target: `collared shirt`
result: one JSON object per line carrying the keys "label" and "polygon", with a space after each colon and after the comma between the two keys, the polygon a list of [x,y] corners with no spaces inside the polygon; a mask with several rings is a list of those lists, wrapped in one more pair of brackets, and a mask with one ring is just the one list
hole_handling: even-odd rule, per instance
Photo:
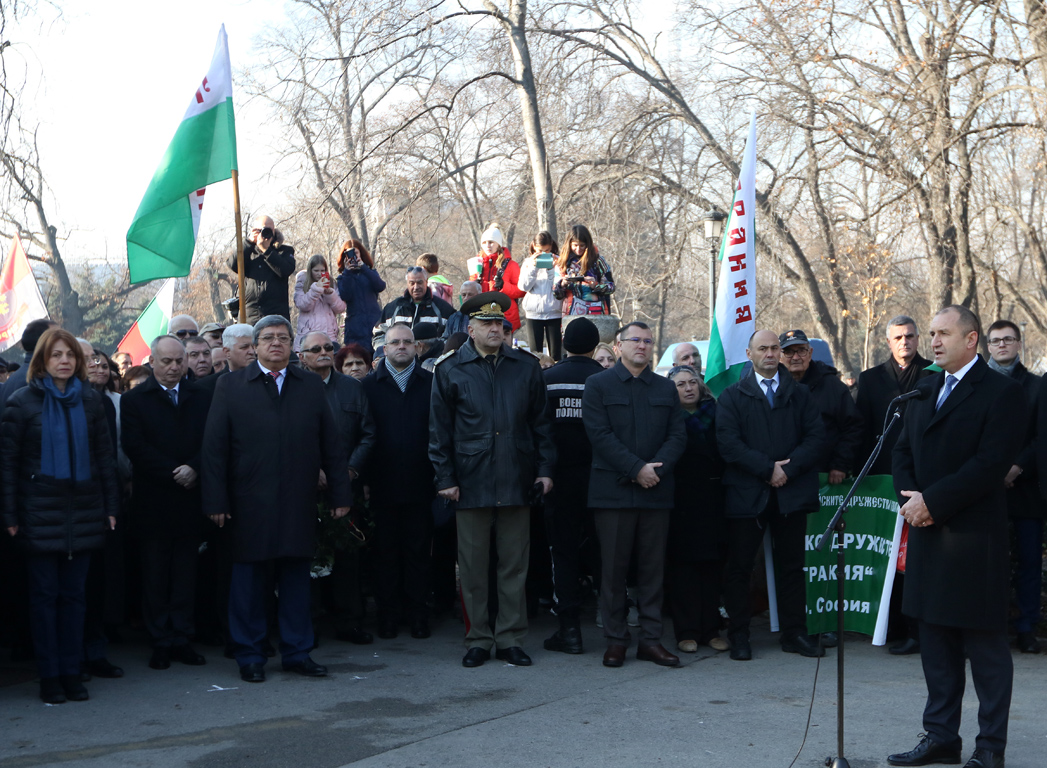
{"label": "collared shirt", "polygon": [[[165,387],[161,384],[161,387],[165,392],[169,398],[171,398],[173,403],[177,404],[180,398],[180,382],[173,387],[169,388]],[[173,391],[175,396],[170,395]]]}
{"label": "collared shirt", "polygon": [[957,379],[957,384],[975,364],[978,360],[978,356],[976,354],[966,365],[951,375]]}
{"label": "collared shirt", "polygon": [[398,371],[390,362],[387,356],[384,361],[387,369],[395,381],[401,392],[405,392],[410,376],[416,365],[417,357],[413,358],[410,364],[402,371]]}
{"label": "collared shirt", "polygon": [[276,378],[276,383],[278,388],[278,392],[282,393],[282,389],[286,376],[286,367],[278,371],[271,371],[259,362],[257,363],[264,375],[272,375],[274,372],[279,374]]}

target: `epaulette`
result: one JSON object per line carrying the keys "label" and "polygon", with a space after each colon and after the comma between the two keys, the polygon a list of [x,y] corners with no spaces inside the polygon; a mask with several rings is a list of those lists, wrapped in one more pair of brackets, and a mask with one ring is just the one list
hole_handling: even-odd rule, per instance
{"label": "epaulette", "polygon": [[438,365],[447,359],[453,356],[457,352],[457,348],[444,353],[435,361],[434,366]]}

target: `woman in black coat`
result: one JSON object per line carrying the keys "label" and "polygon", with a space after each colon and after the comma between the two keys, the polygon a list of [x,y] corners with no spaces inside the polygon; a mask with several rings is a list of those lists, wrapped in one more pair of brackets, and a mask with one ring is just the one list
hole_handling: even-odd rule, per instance
{"label": "woman in black coat", "polygon": [[715,429],[716,401],[694,368],[684,365],[672,368],[668,376],[676,386],[682,408],[686,411],[687,446],[675,469],[675,504],[671,513],[666,572],[669,600],[679,650],[691,653],[696,651],[699,644],[706,644],[718,651],[726,650],[729,645],[719,636],[722,575],[726,545],[726,527],[720,478],[723,464],[717,449]]}
{"label": "woman in black coat", "polygon": [[29,577],[31,626],[43,700],[49,704],[89,698],[80,677],[85,609],[85,586],[91,551],[103,546],[106,527],[115,528],[119,492],[112,446],[101,396],[86,385],[87,371],[84,353],[72,334],[54,327],[42,335],[27,371],[29,384],[8,399],[0,429],[0,464],[2,468],[5,528],[26,549]]}

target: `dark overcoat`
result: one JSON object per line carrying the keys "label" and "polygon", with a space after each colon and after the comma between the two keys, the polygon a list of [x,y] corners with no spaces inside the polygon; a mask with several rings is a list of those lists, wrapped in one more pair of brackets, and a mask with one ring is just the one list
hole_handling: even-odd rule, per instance
{"label": "dark overcoat", "polygon": [[[857,458],[857,469],[861,468],[869,457],[883,429],[885,417],[892,400],[904,393],[894,373],[892,359],[860,373],[858,381],[858,390],[855,404],[863,420],[863,437]],[[900,424],[896,423],[884,442],[883,448],[869,474],[890,474],[892,465],[892,451],[900,432]],[[934,374],[926,369],[932,363],[917,354],[911,364],[919,369],[915,380],[919,381]],[[909,403],[903,403],[901,407],[903,414]]]}
{"label": "dark overcoat", "polygon": [[[589,484],[589,507],[596,509],[671,509],[674,504],[674,468],[688,443],[684,423],[686,413],[680,408],[675,384],[647,368],[638,376],[634,376],[620,361],[614,367],[586,379],[582,400],[582,418],[592,449],[593,458]],[[660,479],[654,487],[645,489],[634,481],[646,463],[662,463],[655,471]]]}
{"label": "dark overcoat", "polygon": [[[794,381],[786,368],[778,365],[779,384],[776,391],[775,408],[771,408],[753,370],[721,393],[717,405],[716,432],[720,454],[724,461],[725,513],[728,518],[757,517],[767,506],[772,490],[776,491],[779,513],[785,514],[816,511],[819,505],[817,468],[824,442],[824,429],[821,415],[807,387]],[[788,479],[784,486],[774,490],[769,484],[776,462],[787,459],[789,463],[781,466]]]}
{"label": "dark overcoat", "polygon": [[1027,405],[1019,383],[992,370],[979,358],[936,412],[935,405],[946,375],[942,371],[918,384],[918,388],[929,392],[927,399],[911,402],[904,416],[903,426],[893,453],[893,482],[903,504],[902,490],[920,491],[934,524],[909,530],[903,613],[933,624],[973,629],[1004,631],[1007,623],[1010,563],[1004,478],[1016,458],[1024,434],[1014,426],[1025,423]]}
{"label": "dark overcoat", "polygon": [[810,390],[812,397],[822,416],[825,435],[817,469],[821,472],[836,470],[842,471],[846,474],[858,474],[868,456],[859,456],[864,437],[863,420],[847,387],[840,379],[837,369],[814,359],[800,381]]}
{"label": "dark overcoat", "polygon": [[538,360],[531,354],[502,345],[497,365],[493,365],[479,354],[471,339],[454,353],[436,364],[430,407],[429,456],[435,470],[437,490],[459,486],[459,509],[528,505],[532,487],[538,477],[552,477],[556,458],[550,425],[545,412],[546,390]]}
{"label": "dark overcoat", "polygon": [[[132,512],[138,533],[149,539],[198,540],[203,532],[202,508],[199,478],[204,433],[212,392],[194,383],[180,382],[177,407],[162,386],[152,377],[121,397],[121,437],[124,450],[132,464]],[[193,488],[187,489],[173,480],[173,470],[186,464],[198,472],[198,481]]]}
{"label": "dark overcoat", "polygon": [[1039,403],[1042,384],[1040,376],[1033,374],[1018,360],[1010,375],[1022,388],[1025,398],[1027,410],[1026,428],[1018,455],[1014,463],[1022,468],[1022,472],[1016,479],[1012,488],[1007,490],[1007,504],[1009,513],[1012,517],[1044,519],[1047,507],[1040,493],[1040,480],[1043,467],[1038,460],[1037,447],[1041,419]]}
{"label": "dark overcoat", "polygon": [[368,401],[362,383],[353,378],[332,370],[325,385],[325,392],[330,406],[336,417],[339,436],[348,465],[359,475],[369,462],[376,438],[375,427]]}
{"label": "dark overcoat", "polygon": [[326,472],[332,507],[350,506],[351,494],[343,447],[338,435],[337,422],[325,396],[324,383],[317,375],[289,365],[282,392],[278,394],[275,385],[254,361],[249,367],[227,374],[218,380],[205,431],[202,473],[203,508],[206,515],[228,514],[233,562],[245,563],[281,558],[310,558],[314,556],[319,472]]}

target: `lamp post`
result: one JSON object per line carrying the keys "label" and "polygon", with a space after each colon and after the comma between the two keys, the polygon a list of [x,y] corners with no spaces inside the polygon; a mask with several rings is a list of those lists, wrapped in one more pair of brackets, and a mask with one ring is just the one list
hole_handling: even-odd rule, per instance
{"label": "lamp post", "polygon": [[715,314],[716,280],[716,264],[723,225],[726,215],[714,207],[703,215],[706,240],[709,242],[710,254],[708,294],[709,316],[709,333],[711,337]]}

